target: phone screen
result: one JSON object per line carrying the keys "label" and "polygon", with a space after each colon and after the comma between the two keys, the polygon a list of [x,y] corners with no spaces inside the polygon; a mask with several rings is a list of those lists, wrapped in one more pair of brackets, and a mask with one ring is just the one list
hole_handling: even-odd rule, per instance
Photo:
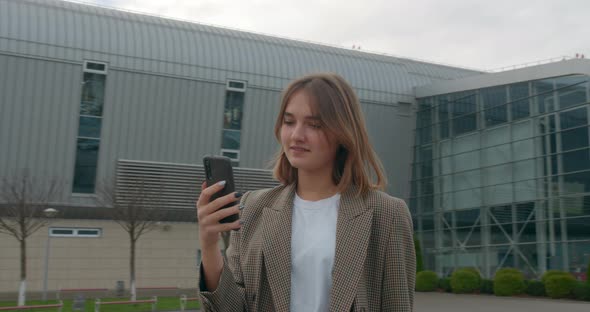
{"label": "phone screen", "polygon": [[[221,181],[226,181],[225,188],[213,195],[209,201],[212,201],[218,198],[234,192],[235,188],[232,166],[231,165],[231,161],[228,157],[220,156],[205,156],[203,159],[204,168],[206,177],[207,187]],[[227,223],[236,221],[239,218],[237,214],[221,219],[219,223]],[[222,207],[221,209],[234,206],[237,202],[234,202]]]}

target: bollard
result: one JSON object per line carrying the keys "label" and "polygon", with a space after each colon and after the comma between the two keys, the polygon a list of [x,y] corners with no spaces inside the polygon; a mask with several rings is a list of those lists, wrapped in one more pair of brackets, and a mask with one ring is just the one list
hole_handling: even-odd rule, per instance
{"label": "bollard", "polygon": [[182,312],[185,311],[187,300],[187,296],[183,294],[180,299],[180,304],[181,310]]}
{"label": "bollard", "polygon": [[157,311],[156,307],[157,303],[157,296],[154,296],[153,298],[154,302],[152,304],[152,312],[156,312]]}

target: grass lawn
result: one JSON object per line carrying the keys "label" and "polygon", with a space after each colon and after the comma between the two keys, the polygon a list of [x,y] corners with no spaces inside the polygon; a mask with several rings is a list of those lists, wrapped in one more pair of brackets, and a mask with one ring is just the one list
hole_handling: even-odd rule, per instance
{"label": "grass lawn", "polygon": [[[112,312],[147,312],[151,311],[151,303],[145,304],[132,304],[110,305],[101,306],[101,311]],[[158,297],[157,307],[157,311],[180,311],[180,297]],[[31,300],[26,302],[26,305],[34,305],[55,304],[60,303],[56,300],[40,301]],[[86,299],[85,310],[87,312],[93,312],[94,310],[95,299],[88,298]],[[188,301],[186,308],[188,310],[195,310],[199,309],[200,305],[199,301]],[[64,305],[63,312],[67,312],[74,311],[72,307],[73,300],[63,300]],[[124,301],[128,301],[128,298],[101,298],[101,302]],[[0,301],[0,307],[13,306],[17,305],[17,301]],[[51,308],[39,309],[23,310],[26,311],[37,311],[41,312],[54,311],[57,309]],[[152,299],[150,298],[137,298],[139,300]]]}

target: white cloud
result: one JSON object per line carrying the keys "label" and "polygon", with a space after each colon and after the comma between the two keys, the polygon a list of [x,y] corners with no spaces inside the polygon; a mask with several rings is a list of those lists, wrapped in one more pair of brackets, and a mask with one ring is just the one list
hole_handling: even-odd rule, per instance
{"label": "white cloud", "polygon": [[92,0],[88,2],[126,9],[250,31],[347,47],[358,44],[365,50],[483,69],[495,68],[581,52],[590,56],[589,42],[590,28],[586,27],[585,19],[590,11],[590,2],[585,0],[497,0],[493,1],[461,0],[416,0],[412,1],[376,0],[353,1],[339,0],[285,0],[281,1],[263,0],[240,1],[226,0],[176,0],[168,1],[146,0]]}

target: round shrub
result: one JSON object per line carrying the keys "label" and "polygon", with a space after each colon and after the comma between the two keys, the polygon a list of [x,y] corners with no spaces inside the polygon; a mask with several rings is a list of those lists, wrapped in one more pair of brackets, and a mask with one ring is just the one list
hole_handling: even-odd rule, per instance
{"label": "round shrub", "polygon": [[542,281],[530,280],[526,285],[525,293],[531,296],[545,296],[546,294],[545,290],[545,286]]}
{"label": "round shrub", "polygon": [[479,284],[479,277],[472,272],[465,270],[458,270],[452,273],[451,280],[451,287],[453,293],[472,293],[479,289],[480,285]]}
{"label": "round shrub", "polygon": [[543,275],[541,279],[541,281],[545,284],[548,278],[553,276],[566,275],[571,275],[567,272],[556,270],[547,270]]}
{"label": "round shrub", "polygon": [[497,271],[495,275],[496,276],[504,274],[517,274],[523,276],[523,280],[524,279],[524,275],[523,274],[520,270],[513,268],[505,267],[507,268],[503,268]]}
{"label": "round shrub", "polygon": [[434,291],[437,289],[438,285],[438,277],[436,273],[431,271],[422,271],[418,273],[417,272],[416,281],[416,291],[423,292],[429,292]]}
{"label": "round shrub", "polygon": [[577,282],[574,277],[569,274],[557,274],[546,278],[545,287],[547,295],[552,298],[556,299],[569,297],[572,294]]}
{"label": "round shrub", "polygon": [[483,279],[481,283],[480,289],[480,293],[487,294],[493,294],[494,292],[494,285],[493,280],[485,279]]}
{"label": "round shrub", "polygon": [[451,280],[448,278],[441,278],[440,280],[439,278],[439,283],[438,287],[446,292],[452,292],[451,284]]}
{"label": "round shrub", "polygon": [[496,274],[494,281],[494,294],[497,296],[511,296],[521,294],[525,291],[525,286],[524,279],[521,272],[516,273],[508,273]]}
{"label": "round shrub", "polygon": [[473,274],[477,276],[478,280],[478,284],[481,284],[482,278],[480,272],[475,268],[471,267],[467,267],[465,268],[461,268],[457,270],[462,270],[473,273]]}
{"label": "round shrub", "polygon": [[586,301],[590,301],[590,283],[578,282],[573,290],[573,295],[575,299],[580,300]]}

